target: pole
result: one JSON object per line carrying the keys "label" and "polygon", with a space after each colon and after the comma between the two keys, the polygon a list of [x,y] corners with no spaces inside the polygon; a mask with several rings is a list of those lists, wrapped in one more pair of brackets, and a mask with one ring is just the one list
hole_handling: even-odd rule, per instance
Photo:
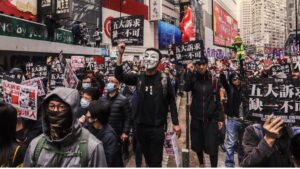
{"label": "pole", "polygon": [[295,0],[295,17],[296,31],[296,44],[298,51],[300,49],[299,45],[298,36],[298,11],[297,7],[298,3],[296,2],[299,0]]}
{"label": "pole", "polygon": [[120,19],[122,15],[122,4],[123,0],[120,0]]}
{"label": "pole", "polygon": [[186,149],[182,149],[182,161],[183,167],[189,167],[189,150],[190,144],[189,133],[190,135],[189,126],[189,113],[190,109],[189,100],[189,92],[186,92],[187,101],[186,104]]}

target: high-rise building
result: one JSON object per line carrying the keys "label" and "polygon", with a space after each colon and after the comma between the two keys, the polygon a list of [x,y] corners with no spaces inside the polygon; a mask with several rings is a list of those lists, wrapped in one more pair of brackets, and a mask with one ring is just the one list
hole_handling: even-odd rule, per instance
{"label": "high-rise building", "polygon": [[[281,48],[284,46],[285,38],[286,38],[285,33],[287,17],[286,12],[286,0],[251,0],[251,28],[250,43],[258,47]],[[248,15],[249,13],[244,14]]]}
{"label": "high-rise building", "polygon": [[[287,14],[287,22],[286,27],[287,25],[286,34],[287,36],[292,32],[296,30],[296,21],[295,10],[296,12],[295,4],[295,0],[286,0]],[[299,9],[299,0],[297,0],[298,10],[297,8],[298,12],[298,31],[300,28],[300,24],[299,20],[300,16]]]}
{"label": "high-rise building", "polygon": [[243,41],[246,45],[250,45],[251,27],[252,20],[251,17],[251,0],[241,0],[239,5],[240,13],[239,25],[240,29],[240,34]]}

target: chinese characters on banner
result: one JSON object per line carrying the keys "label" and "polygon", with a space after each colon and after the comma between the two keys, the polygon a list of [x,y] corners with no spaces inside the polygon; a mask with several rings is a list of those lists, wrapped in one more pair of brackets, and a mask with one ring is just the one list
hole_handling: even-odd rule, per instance
{"label": "chinese characters on banner", "polygon": [[204,57],[204,52],[203,41],[193,41],[185,44],[176,45],[175,49],[175,53],[176,59],[179,64],[186,64],[190,62],[194,62],[194,63],[199,60],[203,55]]}
{"label": "chinese characters on banner", "polygon": [[275,116],[281,116],[285,123],[300,125],[300,80],[283,79],[265,78],[261,78],[259,79],[249,79],[247,87],[247,93],[248,97],[244,101],[248,108],[248,116],[249,120],[256,121],[264,121],[266,117],[272,114]]}
{"label": "chinese characters on banner", "polygon": [[114,18],[111,23],[112,45],[115,46],[118,44],[118,41],[124,41],[127,45],[138,46],[143,46],[144,42],[144,17],[142,16],[130,16],[126,17]]}
{"label": "chinese characters on banner", "polygon": [[31,79],[24,81],[23,80],[21,84],[23,85],[30,86],[36,88],[37,88],[38,92],[38,96],[44,96],[46,93],[44,89],[44,86],[42,81],[41,78],[33,78],[35,79]]}
{"label": "chinese characters on banner", "polygon": [[291,73],[291,71],[290,64],[282,64],[278,65],[273,65],[271,69],[272,73],[273,76],[279,74],[277,73],[282,72],[286,74],[286,75],[290,75]]}
{"label": "chinese characters on banner", "polygon": [[59,60],[55,60],[54,63],[53,61],[51,67],[50,72],[48,84],[49,84],[49,89],[52,90],[57,87],[63,87],[64,85],[64,70],[60,61]]}
{"label": "chinese characters on banner", "polygon": [[4,101],[12,105],[17,109],[18,115],[20,117],[36,120],[37,118],[37,88],[22,85],[6,81],[2,81],[2,82]]}
{"label": "chinese characters on banner", "polygon": [[56,0],[56,14],[58,17],[59,18],[66,18],[70,17],[71,12],[70,11],[71,7],[70,9],[70,6],[72,2],[71,0]]}
{"label": "chinese characters on banner", "polygon": [[149,8],[150,15],[149,13],[150,19],[148,20],[153,21],[157,21],[162,19],[162,0],[151,0],[150,3],[150,7],[149,5],[150,9]]}
{"label": "chinese characters on banner", "polygon": [[26,71],[27,75],[32,75],[29,77],[34,78],[39,77],[43,78],[47,78],[48,71],[47,70],[47,65],[38,65],[40,64],[35,65],[31,65],[31,63],[28,63],[26,66]]}
{"label": "chinese characters on banner", "polygon": [[71,64],[72,68],[76,69],[79,68],[84,68],[85,66],[85,61],[86,61],[84,56],[72,56],[71,59]]}
{"label": "chinese characters on banner", "polygon": [[298,71],[300,71],[300,56],[291,56],[291,59],[293,63],[293,70]]}

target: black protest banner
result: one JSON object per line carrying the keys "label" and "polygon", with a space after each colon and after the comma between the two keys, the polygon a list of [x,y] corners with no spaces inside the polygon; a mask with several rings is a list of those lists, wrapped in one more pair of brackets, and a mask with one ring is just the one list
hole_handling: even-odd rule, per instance
{"label": "black protest banner", "polygon": [[246,62],[246,69],[249,71],[254,71],[254,72],[258,70],[258,65],[256,63],[252,62],[248,62],[247,64]]}
{"label": "black protest banner", "polygon": [[129,16],[125,17],[115,18],[112,21],[111,25],[112,45],[115,46],[118,44],[118,41],[122,41],[126,43],[127,45],[138,46],[143,46],[144,42],[144,17],[142,16]]}
{"label": "black protest banner", "polygon": [[94,71],[95,70],[97,66],[96,62],[95,62],[93,57],[85,57],[85,66],[87,71]]}
{"label": "black protest banner", "polygon": [[179,64],[189,64],[187,63],[192,62],[194,63],[200,59],[202,57],[204,57],[204,50],[203,41],[201,40],[199,41],[194,41],[183,44],[176,45],[175,48],[175,53],[176,59]]}
{"label": "black protest banner", "polygon": [[300,56],[291,56],[291,58],[293,65],[293,70],[298,71],[300,71]]}
{"label": "black protest banner", "polygon": [[48,65],[44,65],[38,64],[36,65],[34,65],[31,67],[31,71],[26,73],[30,73],[31,74],[31,78],[35,78],[39,77],[43,78],[47,78],[48,73],[47,66]]}
{"label": "black protest banner", "polygon": [[300,80],[285,79],[263,78],[259,79],[249,79],[247,87],[247,96],[245,100],[244,99],[244,104],[247,106],[246,115],[247,118],[252,121],[264,121],[266,117],[272,114],[277,117],[281,117],[286,124],[293,125],[300,125]]}
{"label": "black protest banner", "polygon": [[57,87],[63,87],[64,85],[64,67],[62,65],[61,61],[57,59],[58,60],[53,61],[51,67],[48,79],[49,89],[52,90],[56,88]]}
{"label": "black protest banner", "polygon": [[110,75],[108,76],[113,76],[115,71],[115,60],[112,58],[106,58],[105,62],[106,74]]}
{"label": "black protest banner", "polygon": [[287,74],[285,75],[290,75],[291,73],[291,71],[290,64],[285,63],[283,64],[277,64],[272,66],[271,71],[273,76],[276,75],[281,72]]}

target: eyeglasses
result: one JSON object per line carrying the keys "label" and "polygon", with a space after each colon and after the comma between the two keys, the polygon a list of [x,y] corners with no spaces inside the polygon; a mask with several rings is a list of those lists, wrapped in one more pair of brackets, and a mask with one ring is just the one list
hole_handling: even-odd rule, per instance
{"label": "eyeglasses", "polygon": [[62,104],[58,105],[53,104],[49,104],[48,109],[52,111],[58,110],[59,111],[64,111],[68,108],[66,106]]}
{"label": "eyeglasses", "polygon": [[240,80],[239,78],[233,78],[233,81]]}

